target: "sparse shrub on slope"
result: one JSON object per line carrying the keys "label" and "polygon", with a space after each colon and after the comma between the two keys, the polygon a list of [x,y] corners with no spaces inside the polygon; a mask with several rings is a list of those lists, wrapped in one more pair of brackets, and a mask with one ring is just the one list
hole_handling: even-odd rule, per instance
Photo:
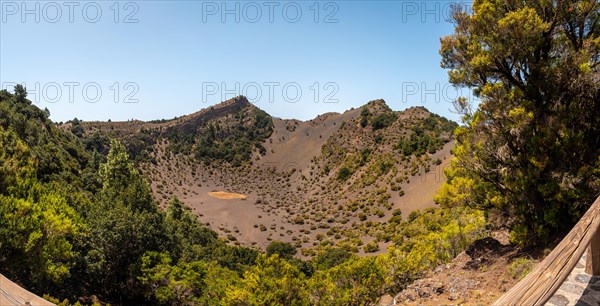
{"label": "sparse shrub on slope", "polygon": [[535,264],[533,260],[529,258],[525,257],[521,257],[514,260],[513,260],[509,266],[509,271],[513,277],[514,278],[520,280],[526,276],[527,274],[533,270]]}
{"label": "sparse shrub on slope", "polygon": [[[425,108],[416,108],[402,112],[393,112],[382,100],[370,101],[364,106],[359,117],[355,118],[351,124],[345,124],[331,137],[327,141],[323,147],[320,158],[325,173],[337,169],[337,173],[347,174],[345,168],[354,173],[366,166],[366,175],[364,179],[356,182],[363,187],[368,186],[385,174],[402,160],[434,153],[443,147],[443,145],[452,139],[452,134],[457,124],[437,115],[428,113]],[[407,113],[417,113],[419,116],[405,118]],[[370,129],[360,128],[372,123],[376,124]],[[345,181],[346,175],[338,176],[339,181]]]}
{"label": "sparse shrub on slope", "polygon": [[242,109],[235,114],[235,121],[227,120],[217,120],[209,122],[198,131],[198,139],[195,146],[196,157],[203,160],[224,160],[235,166],[237,166],[249,161],[252,153],[257,150],[264,155],[267,151],[261,144],[272,134],[272,122],[271,117],[262,110],[252,107],[247,107]]}
{"label": "sparse shrub on slope", "polygon": [[338,180],[343,181],[347,180],[352,174],[350,170],[346,167],[342,167],[338,172],[337,177]]}
{"label": "sparse shrub on slope", "polygon": [[[361,111],[360,122],[361,127],[367,127],[367,124],[371,126],[373,130],[377,130],[389,127],[395,122],[397,118],[397,114],[388,107],[383,100],[376,100],[370,102],[366,105],[365,105]],[[374,108],[373,112],[369,109]]]}

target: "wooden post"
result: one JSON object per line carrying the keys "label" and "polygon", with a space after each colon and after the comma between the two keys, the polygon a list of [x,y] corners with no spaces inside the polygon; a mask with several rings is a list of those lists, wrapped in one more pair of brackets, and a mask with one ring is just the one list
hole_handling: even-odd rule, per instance
{"label": "wooden post", "polygon": [[587,251],[586,269],[585,272],[591,275],[600,276],[600,227],[596,232],[591,241]]}

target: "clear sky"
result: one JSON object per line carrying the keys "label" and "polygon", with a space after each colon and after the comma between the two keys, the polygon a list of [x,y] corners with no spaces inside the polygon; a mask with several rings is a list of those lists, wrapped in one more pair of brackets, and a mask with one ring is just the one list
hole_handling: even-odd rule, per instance
{"label": "clear sky", "polygon": [[460,94],[469,96],[468,90],[454,88],[447,83],[447,72],[440,67],[439,38],[453,32],[453,25],[447,22],[451,1],[132,1],[73,1],[61,2],[0,0],[0,84],[11,91],[14,83],[25,83],[33,101],[41,108],[48,108],[54,121],[65,121],[75,117],[85,120],[163,119],[188,114],[242,93],[273,116],[306,120],[325,112],[340,112],[382,97],[395,110],[421,105],[434,112],[456,120],[450,102]]}

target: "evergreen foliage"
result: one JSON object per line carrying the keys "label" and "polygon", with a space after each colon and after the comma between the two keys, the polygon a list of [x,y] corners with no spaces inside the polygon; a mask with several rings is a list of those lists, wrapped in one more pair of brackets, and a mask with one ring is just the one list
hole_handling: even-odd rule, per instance
{"label": "evergreen foliage", "polygon": [[[213,231],[206,227],[176,198],[172,198],[165,210],[161,210],[155,202],[148,184],[135,167],[124,144],[99,134],[81,139],[55,126],[47,117],[47,113],[38,109],[27,100],[25,88],[15,88],[15,95],[0,90],[0,246],[0,272],[40,295],[46,293],[61,300],[76,301],[83,297],[95,296],[104,302],[153,305],[373,305],[384,291],[392,292],[435,263],[448,261],[481,231],[482,225],[478,216],[469,212],[462,215],[455,209],[414,214],[407,222],[393,217],[389,224],[390,239],[398,244],[387,254],[362,258],[353,255],[346,249],[326,249],[311,260],[303,261],[293,257],[297,251],[290,243],[272,242],[264,255],[251,248],[230,246]],[[416,253],[426,254],[428,262],[414,265]],[[381,163],[375,165],[379,172],[390,171],[389,164]],[[268,127],[268,120],[261,118],[261,126]],[[369,159],[369,151],[363,151],[364,161]]]}
{"label": "evergreen foliage", "polygon": [[447,171],[448,182],[435,199],[445,207],[463,205],[485,209],[490,215],[511,227],[511,240],[523,247],[546,243],[551,234],[567,229],[576,221],[600,193],[600,91],[599,74],[600,28],[600,4],[596,1],[516,1],[476,0],[471,14],[461,9],[454,10],[453,19],[456,26],[454,34],[443,38],[441,48],[442,66],[449,69],[450,83],[471,88],[480,102],[477,109],[472,111],[470,104],[463,98],[456,100],[456,107],[463,115],[463,125],[455,131],[457,144],[454,150],[455,157]]}

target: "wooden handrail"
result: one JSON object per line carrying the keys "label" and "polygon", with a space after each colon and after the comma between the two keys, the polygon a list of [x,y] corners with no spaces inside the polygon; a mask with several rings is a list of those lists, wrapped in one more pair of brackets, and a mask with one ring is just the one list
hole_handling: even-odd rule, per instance
{"label": "wooden handrail", "polygon": [[5,306],[20,306],[24,305],[41,306],[56,306],[55,304],[51,303],[40,297],[32,293],[21,287],[15,283],[6,278],[4,275],[0,274],[0,305]]}
{"label": "wooden handrail", "polygon": [[587,248],[591,245],[588,260],[589,271],[598,270],[598,262],[597,262],[600,251],[600,237],[600,197],[598,197],[586,213],[567,235],[547,257],[539,264],[535,270],[530,273],[522,280],[507,292],[493,304],[498,306],[515,305],[543,305],[552,297],[572,271]]}

